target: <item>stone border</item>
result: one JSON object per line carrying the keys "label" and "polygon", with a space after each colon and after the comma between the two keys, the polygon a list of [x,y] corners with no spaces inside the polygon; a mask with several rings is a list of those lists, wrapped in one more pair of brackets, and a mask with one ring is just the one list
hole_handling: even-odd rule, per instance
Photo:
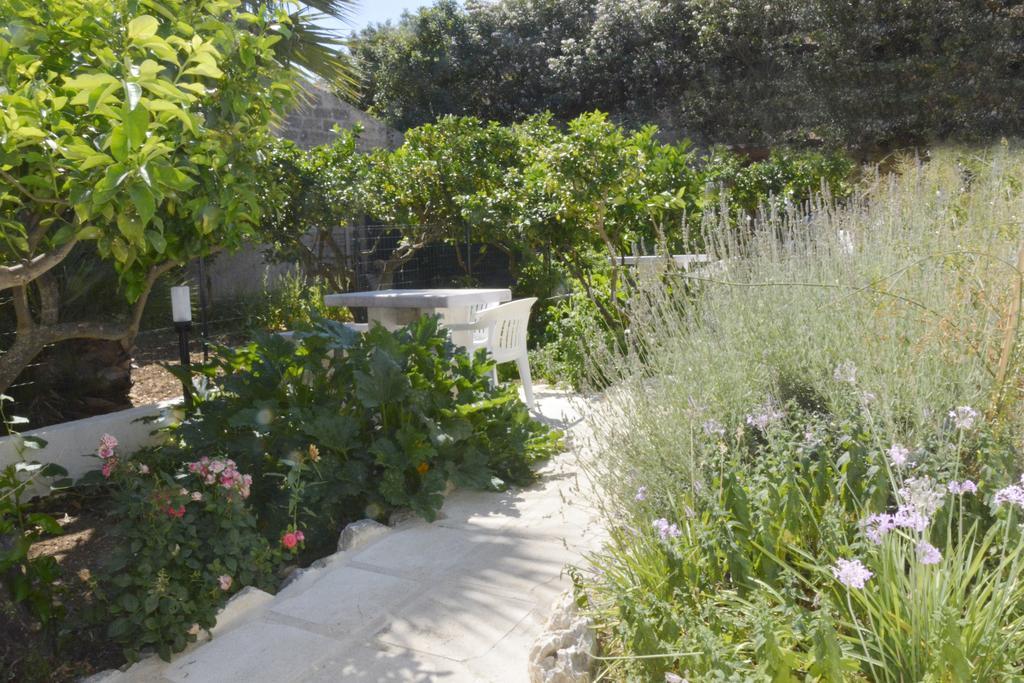
{"label": "stone border", "polygon": [[571,588],[557,600],[544,630],[535,642],[529,654],[528,667],[530,683],[591,683],[591,674],[597,649],[597,643],[592,618],[581,615]]}
{"label": "stone border", "polygon": [[[178,398],[159,403],[44,427],[17,435],[0,438],[0,468],[26,459],[60,465],[68,471],[68,476],[76,480],[89,471],[99,468],[99,459],[82,457],[94,452],[103,433],[112,434],[119,440],[119,451],[126,454],[157,444],[161,441],[154,432],[175,422],[177,418],[174,408],[182,400]],[[40,450],[24,449],[22,438],[28,436],[39,437],[47,442],[47,446]],[[48,486],[40,481],[29,490],[31,496],[44,496],[50,493]]]}

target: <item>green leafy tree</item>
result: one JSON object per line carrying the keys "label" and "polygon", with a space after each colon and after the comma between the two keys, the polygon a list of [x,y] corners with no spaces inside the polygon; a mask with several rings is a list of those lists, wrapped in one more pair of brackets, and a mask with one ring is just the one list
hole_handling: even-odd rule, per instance
{"label": "green leafy tree", "polygon": [[366,85],[361,102],[397,127],[416,125],[449,113],[512,122],[548,109],[564,122],[597,107],[619,122],[635,127],[656,120],[666,132],[724,142],[763,143],[824,141],[859,145],[903,145],[933,138],[976,138],[1019,134],[1024,127],[1018,92],[1024,84],[1019,57],[1022,34],[1021,1],[941,0],[926,3],[883,0],[781,0],[766,5],[762,0],[469,0],[463,8],[445,0],[390,25],[375,27],[356,36],[353,50],[363,63]]}
{"label": "green leafy tree", "polygon": [[363,195],[366,188],[367,156],[355,151],[361,128],[341,131],[331,143],[304,151],[289,140],[276,139],[269,142],[264,152],[267,158],[268,173],[264,174],[261,192],[265,209],[261,222],[261,240],[270,246],[269,257],[278,262],[298,264],[305,275],[324,279],[337,289],[345,289],[350,277],[344,265],[347,261],[347,254],[336,238],[336,229],[362,217],[365,203]]}
{"label": "green leafy tree", "polygon": [[[0,234],[0,290],[11,293],[17,333],[0,360],[0,390],[8,386],[45,345],[76,338],[118,340],[130,347],[150,290],[160,274],[212,250],[237,246],[252,232],[261,211],[256,150],[275,111],[281,111],[291,97],[291,72],[283,67],[273,48],[280,38],[269,26],[289,21],[282,11],[258,16],[240,11],[238,0],[54,0],[43,4],[30,0],[6,0],[0,6]],[[52,273],[75,249],[90,248],[116,268],[123,294],[133,308],[126,320],[61,321],[60,290]]]}
{"label": "green leafy tree", "polygon": [[[403,226],[401,243],[382,266],[382,282],[389,282],[395,271],[428,244],[439,242],[464,243],[468,224],[461,205],[465,197],[490,190],[501,183],[507,170],[517,159],[517,140],[509,129],[496,123],[485,124],[474,118],[444,117],[433,124],[427,124],[408,131],[403,146],[393,152],[378,150],[370,156],[365,195],[367,212],[375,219]],[[456,251],[456,256],[465,268],[462,254]]]}

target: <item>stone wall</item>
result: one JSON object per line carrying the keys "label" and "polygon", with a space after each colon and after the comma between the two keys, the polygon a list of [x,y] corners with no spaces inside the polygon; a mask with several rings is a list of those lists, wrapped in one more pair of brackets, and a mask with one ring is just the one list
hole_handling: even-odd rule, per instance
{"label": "stone wall", "polygon": [[342,128],[350,128],[358,123],[364,128],[356,148],[363,153],[380,148],[394,149],[402,145],[403,138],[401,133],[339,98],[323,86],[308,87],[299,105],[286,117],[278,131],[281,137],[291,140],[301,147],[306,149],[328,143],[337,136],[331,131],[336,125]]}

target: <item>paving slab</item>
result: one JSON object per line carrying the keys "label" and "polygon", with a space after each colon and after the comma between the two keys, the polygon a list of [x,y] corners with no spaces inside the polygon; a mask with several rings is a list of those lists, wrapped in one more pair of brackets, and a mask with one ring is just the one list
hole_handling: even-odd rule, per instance
{"label": "paving slab", "polygon": [[327,657],[338,646],[338,642],[305,630],[286,625],[255,621],[238,627],[219,638],[215,638],[202,646],[172,662],[163,673],[164,677],[176,683],[248,683],[255,681],[286,683],[303,680],[304,673],[310,666]]}
{"label": "paving slab", "polygon": [[[440,681],[448,683],[525,683],[529,648],[542,629],[554,600],[571,584],[564,569],[567,563],[581,563],[584,552],[597,546],[603,536],[595,507],[589,504],[590,487],[580,473],[578,455],[570,452],[553,459],[540,470],[537,484],[504,492],[455,491],[447,498],[438,523],[409,522],[357,548],[331,556],[229,630],[179,656],[171,663],[128,670],[118,682],[165,681],[176,683],[244,683]],[[578,442],[580,408],[564,393],[537,386],[539,417],[550,424],[568,429],[568,443]]]}
{"label": "paving slab", "polygon": [[271,606],[271,612],[327,627],[332,631],[342,633],[351,633],[374,620],[387,616],[390,610],[416,597],[422,588],[419,583],[388,575],[348,566],[342,566],[324,571],[324,575],[303,592]]}
{"label": "paving slab", "polygon": [[532,611],[532,604],[505,594],[497,594],[463,583],[452,583],[434,590],[409,605],[376,635],[376,640],[384,644],[413,650],[460,662],[484,655],[511,632]]}

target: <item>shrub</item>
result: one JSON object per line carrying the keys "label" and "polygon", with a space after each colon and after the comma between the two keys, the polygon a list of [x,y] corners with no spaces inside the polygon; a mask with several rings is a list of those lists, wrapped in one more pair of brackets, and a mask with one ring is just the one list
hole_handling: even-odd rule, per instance
{"label": "shrub", "polygon": [[352,318],[345,308],[329,307],[324,303],[324,296],[335,291],[323,278],[306,276],[301,270],[295,270],[284,275],[272,283],[264,279],[262,294],[249,304],[248,318],[251,325],[257,328],[274,331],[285,331],[308,325],[320,318],[346,320]]}
{"label": "shrub", "polygon": [[[27,605],[30,614],[44,626],[49,626],[52,619],[63,616],[63,609],[57,598],[59,591],[56,585],[60,575],[59,569],[53,557],[30,557],[29,551],[33,543],[50,534],[59,535],[63,531],[55,519],[45,513],[32,511],[25,505],[39,479],[65,477],[68,473],[62,467],[52,464],[44,464],[26,459],[0,469],[0,577],[7,589],[13,603]],[[11,399],[0,393],[0,421],[8,435],[18,439],[23,454],[25,450],[36,450],[45,446],[45,441],[37,437],[21,437],[13,431],[17,425],[27,422],[25,418],[7,415],[3,404]]]}
{"label": "shrub", "polygon": [[276,587],[275,568],[280,558],[258,531],[255,516],[247,501],[252,477],[240,473],[232,459],[204,456],[180,470],[159,457],[124,458],[116,454],[116,439],[105,434],[97,455],[103,460],[102,474],[113,484],[112,517],[119,520],[116,532],[119,544],[97,587],[105,608],[102,618],[108,624],[108,636],[123,647],[128,660],[136,660],[145,648],[154,648],[165,661],[195,640],[201,629],[213,628],[217,611],[233,593],[250,584],[273,591]]}
{"label": "shrub", "polygon": [[610,676],[646,680],[675,676],[709,679],[942,680],[1011,680],[1023,661],[1019,524],[1020,402],[1007,388],[1020,382],[1018,213],[1024,166],[1020,153],[1003,148],[980,152],[937,151],[929,163],[903,163],[901,176],[876,177],[868,194],[852,197],[843,209],[818,198],[804,211],[780,209],[757,218],[745,236],[719,225],[709,235],[721,263],[683,277],[686,287],[654,283],[629,300],[630,330],[625,346],[594,359],[600,381],[615,380],[591,418],[599,453],[592,467],[607,497],[612,540],[593,560],[599,572],[585,582],[611,654]]}
{"label": "shrub", "polygon": [[[1024,611],[1016,607],[1024,587],[1018,564],[1024,551],[1012,510],[992,516],[986,503],[1006,481],[1005,469],[983,466],[981,456],[999,450],[1008,460],[1020,455],[1010,444],[995,442],[984,429],[946,432],[932,443],[909,451],[883,442],[866,413],[847,419],[807,413],[792,403],[783,409],[757,407],[747,424],[724,427],[710,418],[700,436],[704,466],[691,486],[667,491],[646,485],[636,491],[629,523],[614,529],[609,547],[595,562],[603,572],[598,600],[617,625],[610,635],[615,646],[635,654],[666,653],[664,657],[632,660],[621,669],[650,681],[669,669],[704,680],[714,673],[760,678],[814,671],[828,680],[843,680],[860,668],[873,680],[921,680],[929,673],[970,670],[959,680],[1005,678],[1024,657],[1024,639],[1017,635]],[[819,647],[823,638],[836,643],[833,649]]]}
{"label": "shrub", "polygon": [[557,436],[531,419],[512,387],[492,387],[488,380],[491,363],[459,353],[433,318],[424,318],[394,333],[377,326],[362,336],[333,321],[322,320],[289,340],[277,335],[259,335],[254,342],[237,349],[218,349],[210,366],[202,371],[210,385],[193,416],[176,430],[179,460],[194,452],[222,452],[254,476],[252,499],[262,531],[275,542],[286,533],[301,530],[312,547],[327,549],[345,522],[362,516],[384,518],[390,509],[407,506],[430,520],[437,514],[447,482],[486,489],[530,480],[532,462],[556,449]]}

